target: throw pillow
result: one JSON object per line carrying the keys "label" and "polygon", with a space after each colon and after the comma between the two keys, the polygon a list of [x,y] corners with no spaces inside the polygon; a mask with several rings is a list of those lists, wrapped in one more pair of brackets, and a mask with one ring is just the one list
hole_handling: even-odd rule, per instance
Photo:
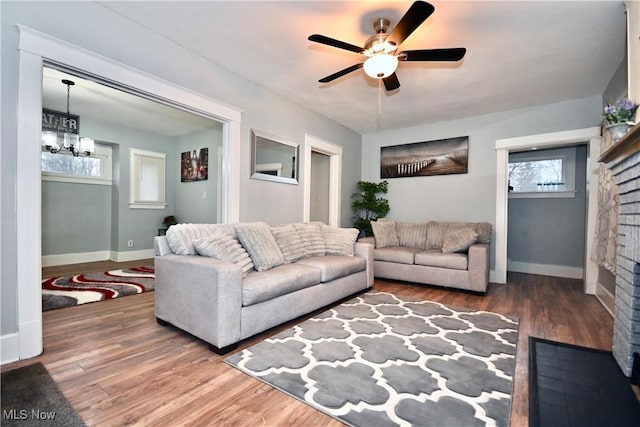
{"label": "throw pillow", "polygon": [[396,230],[399,243],[399,246],[426,249],[427,233],[427,223],[412,223],[396,222]]}
{"label": "throw pillow", "polygon": [[443,253],[464,252],[473,244],[477,241],[478,235],[475,231],[469,228],[452,231],[445,236],[443,240],[442,251]]}
{"label": "throw pillow", "polygon": [[292,224],[271,227],[271,231],[279,248],[283,255],[285,263],[291,263],[303,258],[306,256],[305,244],[302,240]]}
{"label": "throw pillow", "polygon": [[376,241],[376,248],[393,247],[399,246],[399,244],[396,232],[396,226],[395,221],[388,220],[382,221],[371,221],[372,230]]}
{"label": "throw pillow", "polygon": [[321,229],[325,244],[327,255],[337,255],[354,256],[354,246],[360,230],[353,228],[346,228],[332,227],[324,225]]}
{"label": "throw pillow", "polygon": [[217,233],[203,238],[193,240],[193,244],[198,254],[224,261],[237,264],[241,267],[244,278],[254,267],[253,263],[247,252],[240,244],[237,239],[229,235],[221,233]]}
{"label": "throw pillow", "polygon": [[326,251],[325,245],[321,230],[321,224],[316,222],[314,223],[297,223],[293,224],[305,247],[305,252],[307,257],[325,255]]}
{"label": "throw pillow", "polygon": [[200,224],[183,223],[170,226],[166,233],[167,242],[173,253],[180,255],[195,255],[196,251],[192,241],[213,234],[221,232],[232,236],[236,236],[233,227],[223,224]]}
{"label": "throw pillow", "polygon": [[247,251],[257,271],[265,271],[284,263],[284,258],[268,225],[262,221],[255,223],[242,223],[235,226],[236,233],[239,240]]}

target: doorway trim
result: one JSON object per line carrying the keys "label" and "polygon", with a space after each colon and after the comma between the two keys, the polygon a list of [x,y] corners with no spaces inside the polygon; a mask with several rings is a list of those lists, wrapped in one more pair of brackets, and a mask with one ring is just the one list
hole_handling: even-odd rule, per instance
{"label": "doorway trim", "polygon": [[305,134],[304,155],[304,162],[303,221],[310,221],[311,193],[311,152],[314,151],[326,155],[330,157],[329,186],[329,226],[340,227],[341,198],[342,160],[343,148],[335,144],[317,137],[310,134]]}
{"label": "doorway trim", "polygon": [[510,151],[521,151],[536,148],[552,148],[586,143],[589,149],[587,169],[587,204],[584,275],[584,292],[590,294],[595,294],[598,266],[589,258],[592,250],[597,212],[598,194],[598,174],[597,161],[600,151],[601,136],[599,127],[593,127],[575,130],[541,134],[512,138],[496,140],[495,146],[496,154],[496,207],[495,242],[495,267],[492,282],[506,284],[507,270],[508,187],[508,160]]}
{"label": "doorway trim", "polygon": [[223,124],[223,148],[224,152],[222,194],[223,203],[222,222],[230,223],[239,221],[240,157],[241,135],[241,114],[240,110],[168,82],[146,73],[61,40],[18,24],[20,34],[19,45],[19,67],[17,140],[24,142],[17,151],[16,191],[17,219],[17,312],[18,328],[17,339],[12,339],[12,348],[3,350],[3,358],[17,360],[37,356],[43,349],[41,287],[41,196],[40,137],[42,106],[42,69],[45,60],[95,75],[141,91],[160,98],[194,110],[219,121]]}

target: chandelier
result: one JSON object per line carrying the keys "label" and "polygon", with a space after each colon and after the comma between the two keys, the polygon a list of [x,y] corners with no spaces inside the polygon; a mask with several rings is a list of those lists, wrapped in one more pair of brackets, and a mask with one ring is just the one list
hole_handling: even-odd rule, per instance
{"label": "chandelier", "polygon": [[75,156],[84,155],[89,156],[95,151],[95,144],[94,139],[86,137],[80,137],[78,133],[78,125],[77,120],[71,117],[70,110],[70,87],[76,84],[75,82],[65,79],[61,82],[67,86],[67,107],[66,116],[61,119],[60,127],[65,132],[59,132],[48,130],[42,130],[42,147],[53,154],[60,152],[63,148]]}

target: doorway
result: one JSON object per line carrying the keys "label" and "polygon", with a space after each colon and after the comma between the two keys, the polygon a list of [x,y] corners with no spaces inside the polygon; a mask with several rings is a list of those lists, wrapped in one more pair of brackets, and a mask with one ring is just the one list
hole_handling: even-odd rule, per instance
{"label": "doorway", "polygon": [[595,235],[598,195],[597,185],[588,185],[597,182],[597,161],[600,151],[600,128],[595,127],[584,129],[496,140],[496,213],[495,236],[495,266],[491,273],[491,282],[506,284],[507,272],[508,184],[508,167],[509,153],[537,148],[544,148],[570,146],[581,143],[586,143],[588,147],[587,182],[588,188],[587,201],[586,240],[584,258],[584,293],[595,294],[598,272],[598,268],[595,262],[591,260],[590,256]]}
{"label": "doorway", "polygon": [[329,207],[330,185],[330,156],[316,151],[311,151],[311,184],[310,216],[309,221],[318,221],[329,224]]}
{"label": "doorway", "polygon": [[[321,215],[324,215],[325,206],[328,206],[328,220],[323,222],[331,226],[338,227],[341,225],[341,197],[342,155],[343,148],[330,142],[311,135],[307,134],[305,138],[304,155],[303,159],[304,163],[304,192],[303,221],[310,221],[312,217],[312,203],[318,203],[323,205]],[[326,164],[323,166],[328,157],[328,191],[323,185],[321,192],[328,192],[328,196],[320,195],[317,201],[312,201],[314,194],[313,195],[312,185],[318,185],[320,181],[326,182],[326,177],[320,176],[326,173]],[[318,179],[312,179],[314,155],[315,152],[315,161],[319,162],[316,166],[316,170],[319,174]],[[328,199],[328,203],[322,199]],[[316,184],[312,184],[315,180]]]}
{"label": "doorway", "polygon": [[241,115],[239,110],[154,77],[149,74],[115,62],[101,56],[24,27],[20,27],[19,58],[18,116],[17,139],[25,142],[18,151],[16,168],[18,197],[16,202],[18,222],[16,231],[17,243],[17,311],[18,331],[2,350],[7,360],[25,359],[39,355],[42,351],[41,274],[41,144],[42,94],[43,62],[47,61],[92,75],[102,76],[106,81],[118,82],[139,94],[149,94],[170,104],[181,105],[223,122],[223,204],[222,223],[239,222]]}

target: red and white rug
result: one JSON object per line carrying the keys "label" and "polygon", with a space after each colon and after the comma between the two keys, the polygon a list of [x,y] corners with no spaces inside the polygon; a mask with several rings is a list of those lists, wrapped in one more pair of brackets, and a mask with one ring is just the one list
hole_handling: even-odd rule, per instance
{"label": "red and white rug", "polygon": [[93,273],[71,276],[47,278],[42,280],[42,297],[43,311],[117,298],[123,296],[132,295],[154,290],[154,266],[144,266],[113,270],[102,273]]}

